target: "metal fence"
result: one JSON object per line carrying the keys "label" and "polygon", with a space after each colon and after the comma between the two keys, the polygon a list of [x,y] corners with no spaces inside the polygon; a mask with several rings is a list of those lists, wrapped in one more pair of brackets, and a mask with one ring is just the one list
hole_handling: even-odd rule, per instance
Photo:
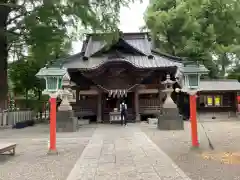
{"label": "metal fence", "polygon": [[29,120],[33,120],[34,118],[34,112],[30,110],[23,110],[25,111],[19,110],[21,111],[6,111],[0,112],[0,128],[11,127],[15,125],[16,123],[21,122],[27,121]]}

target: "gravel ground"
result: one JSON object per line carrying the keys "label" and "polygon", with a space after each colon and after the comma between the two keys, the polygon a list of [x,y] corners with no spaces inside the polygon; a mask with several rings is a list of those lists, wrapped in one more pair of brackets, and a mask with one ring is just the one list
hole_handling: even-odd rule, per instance
{"label": "gravel ground", "polygon": [[208,142],[204,134],[204,132],[199,123],[198,129],[200,144],[200,150],[196,151],[190,150],[191,144],[190,130],[189,126],[189,122],[185,122],[185,131],[161,131],[157,130],[156,126],[143,123],[141,125],[142,130],[151,138],[154,143],[155,143],[172,158],[179,167],[190,177],[194,180],[240,180],[240,173],[239,169],[240,165],[240,122],[236,121],[230,121],[228,122],[204,122],[203,124],[213,144],[215,149],[211,151],[208,146]]}
{"label": "gravel ground", "polygon": [[0,131],[0,143],[9,142],[13,142],[17,143],[16,156],[0,155],[0,180],[65,180],[68,175],[73,167],[77,159],[80,157],[83,150],[87,144],[93,133],[95,129],[95,125],[90,125],[83,128],[80,128],[79,132],[71,133],[57,133],[57,148],[60,155],[51,155],[53,156],[46,155],[48,148],[48,125],[38,125],[34,127],[30,127],[18,130],[7,129]]}

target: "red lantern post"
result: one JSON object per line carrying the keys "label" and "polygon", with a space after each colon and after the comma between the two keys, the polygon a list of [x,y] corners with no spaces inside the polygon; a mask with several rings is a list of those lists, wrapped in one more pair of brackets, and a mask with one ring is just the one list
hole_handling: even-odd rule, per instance
{"label": "red lantern post", "polygon": [[199,147],[198,137],[197,126],[197,119],[196,104],[196,94],[190,94],[190,115],[191,129],[192,145],[192,147]]}
{"label": "red lantern post", "polygon": [[239,113],[240,111],[240,95],[238,95],[237,98],[237,113]]}
{"label": "red lantern post", "polygon": [[51,97],[50,100],[50,139],[49,154],[55,154],[57,153],[56,144],[56,97]]}
{"label": "red lantern post", "polygon": [[59,91],[62,87],[62,79],[65,75],[68,79],[70,79],[66,68],[62,67],[63,66],[57,67],[48,67],[48,64],[47,66],[40,69],[36,76],[37,77],[41,79],[45,79],[46,87],[44,91],[43,90],[43,94],[47,94],[50,95],[50,100],[49,98],[50,104],[50,141],[48,154],[57,154],[56,143],[56,113],[57,107],[56,103],[56,99],[58,95]]}

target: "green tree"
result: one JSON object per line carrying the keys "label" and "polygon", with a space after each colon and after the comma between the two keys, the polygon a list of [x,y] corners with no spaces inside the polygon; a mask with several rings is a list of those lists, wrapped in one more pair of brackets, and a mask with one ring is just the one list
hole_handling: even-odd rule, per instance
{"label": "green tree", "polygon": [[237,79],[240,83],[240,66],[239,66],[235,68],[230,72],[229,71],[228,78],[229,79]]}
{"label": "green tree", "polygon": [[226,72],[226,67],[231,63],[229,58],[233,54],[239,52],[238,46],[239,42],[240,24],[239,24],[240,2],[233,0],[214,0],[216,1],[200,0],[151,0],[145,15],[146,26],[152,34],[155,41],[155,46],[161,51],[174,55],[182,57],[186,57],[190,59],[202,62],[210,71],[210,77],[217,77],[219,69],[221,69],[221,75],[224,76]]}
{"label": "green tree", "polygon": [[231,67],[229,71],[228,69],[228,73],[227,78],[230,79],[237,79],[240,83],[240,62],[238,57],[236,56],[232,58],[232,59],[236,60],[232,63],[234,63],[234,67],[233,65],[232,68]]}
{"label": "green tree", "polygon": [[[42,59],[42,61],[46,62],[45,55],[48,53],[55,57],[59,49],[68,39],[72,39],[74,35],[80,31],[82,27],[89,30],[109,32],[115,31],[119,22],[119,12],[121,6],[125,6],[134,0],[96,0],[94,1],[88,0],[11,0],[0,0],[0,90],[0,108],[5,108],[4,102],[7,96],[7,65],[8,53],[20,59],[28,53],[30,46],[30,51],[33,55],[35,59]],[[66,31],[72,28],[72,32]]]}
{"label": "green tree", "polygon": [[39,68],[38,64],[34,61],[23,59],[20,60],[12,63],[11,63],[9,67],[9,75],[10,79],[13,84],[13,90],[15,94],[20,95],[25,95],[26,99],[27,101],[28,99],[28,95],[30,90],[37,92],[41,91],[44,87],[44,83],[35,76],[39,69]]}
{"label": "green tree", "polygon": [[[29,49],[33,51],[28,53],[28,56],[22,56],[20,60],[14,62],[9,65],[9,69],[8,71],[9,77],[11,81],[13,89],[13,92],[18,95],[25,95],[26,99],[28,99],[28,92],[30,91],[34,92],[35,96],[40,100],[42,95],[41,92],[44,88],[44,82],[39,80],[35,75],[44,64],[50,61],[52,62],[56,58],[69,55],[69,52],[71,47],[69,43],[70,42],[68,42],[64,44],[58,44],[58,48],[55,49],[56,45],[55,47],[56,42],[49,42],[51,43],[47,44],[48,48],[42,47],[42,49],[38,49],[40,48],[33,45],[31,45]],[[43,43],[38,43],[39,46],[43,45]]]}

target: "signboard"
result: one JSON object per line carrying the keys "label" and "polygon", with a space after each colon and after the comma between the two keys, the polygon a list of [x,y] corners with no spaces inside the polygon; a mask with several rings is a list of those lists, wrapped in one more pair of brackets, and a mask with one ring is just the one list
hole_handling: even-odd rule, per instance
{"label": "signboard", "polygon": [[208,96],[207,99],[207,104],[208,106],[212,106],[213,104],[213,100],[212,96]]}
{"label": "signboard", "polygon": [[215,106],[220,106],[220,98],[221,97],[217,96],[214,98],[215,102],[214,101]]}

